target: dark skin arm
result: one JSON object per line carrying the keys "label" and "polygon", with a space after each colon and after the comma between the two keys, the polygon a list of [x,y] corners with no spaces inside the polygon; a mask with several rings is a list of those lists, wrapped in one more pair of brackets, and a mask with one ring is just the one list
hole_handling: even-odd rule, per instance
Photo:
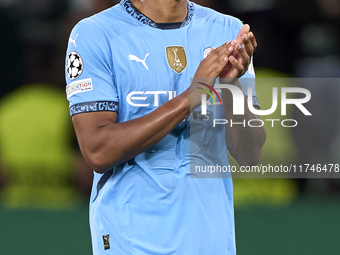
{"label": "dark skin arm", "polygon": [[[202,60],[196,72],[193,83],[185,92],[162,105],[152,112],[142,117],[121,123],[117,123],[117,113],[113,112],[99,112],[78,114],[72,117],[73,122],[80,147],[83,155],[88,164],[98,173],[104,173],[116,165],[127,161],[155,145],[188,116],[193,109],[200,105],[201,90],[195,88],[200,85],[195,84],[195,80],[202,78],[207,78],[206,82],[213,86],[214,81],[229,62],[229,56],[234,52],[234,47],[224,44],[212,52],[206,59]],[[234,72],[236,78],[241,74],[238,72]]]}

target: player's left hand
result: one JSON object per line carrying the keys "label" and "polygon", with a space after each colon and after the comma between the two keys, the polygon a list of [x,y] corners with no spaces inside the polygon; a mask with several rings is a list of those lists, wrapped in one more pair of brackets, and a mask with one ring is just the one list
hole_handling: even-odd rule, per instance
{"label": "player's left hand", "polygon": [[[257,42],[253,32],[250,31],[250,26],[247,24],[245,24],[241,29],[236,38],[233,42],[234,42],[235,46],[236,44],[243,45],[245,50],[249,57],[252,57],[257,47]],[[234,54],[237,54],[235,51]]]}
{"label": "player's left hand", "polygon": [[235,48],[233,55],[229,57],[229,63],[220,74],[220,79],[223,79],[223,82],[227,81],[233,83],[237,79],[243,75],[248,69],[249,65],[251,62],[251,58],[253,54],[256,49],[257,45],[256,39],[254,35],[250,30],[250,26],[246,24],[242,27],[235,40],[234,39],[231,43]]}

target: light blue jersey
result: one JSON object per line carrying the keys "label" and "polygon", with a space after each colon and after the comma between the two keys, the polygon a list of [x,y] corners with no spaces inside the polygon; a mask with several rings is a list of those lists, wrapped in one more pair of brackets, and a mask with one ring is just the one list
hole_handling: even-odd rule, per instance
{"label": "light blue jersey", "polygon": [[[94,254],[147,255],[232,255],[236,253],[235,241],[232,183],[230,178],[220,179],[216,178],[204,179],[190,178],[190,135],[188,118],[156,145],[127,162],[118,166],[104,174],[94,173],[94,179],[90,205],[90,224]],[[199,65],[212,46],[216,48],[230,40],[235,39],[243,24],[238,19],[218,13],[210,9],[188,2],[188,16],[182,24],[157,24],[143,15],[128,0],[123,0],[120,4],[80,22],[75,27],[70,36],[66,59],[67,96],[70,103],[71,116],[88,112],[103,111],[113,111],[118,113],[118,122],[124,122],[146,115],[187,89]],[[208,133],[208,139],[216,139],[221,147],[220,154],[213,156],[222,164],[229,165],[223,130],[217,133]],[[194,155],[201,160],[205,157],[197,148]],[[244,77],[255,77],[250,68]],[[190,118],[201,121],[194,113]]]}

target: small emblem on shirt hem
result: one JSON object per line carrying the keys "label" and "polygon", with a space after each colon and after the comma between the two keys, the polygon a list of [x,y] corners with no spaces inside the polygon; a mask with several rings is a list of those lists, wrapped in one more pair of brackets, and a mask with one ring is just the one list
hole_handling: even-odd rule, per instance
{"label": "small emblem on shirt hem", "polygon": [[110,235],[103,235],[104,249],[105,250],[111,249],[110,248]]}

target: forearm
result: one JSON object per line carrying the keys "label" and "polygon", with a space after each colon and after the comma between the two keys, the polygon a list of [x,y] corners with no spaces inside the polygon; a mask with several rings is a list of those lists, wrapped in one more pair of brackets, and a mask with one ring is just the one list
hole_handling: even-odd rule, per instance
{"label": "forearm", "polygon": [[[76,129],[79,144],[85,159],[95,171],[103,173],[116,165],[129,160],[147,149],[152,147],[168,134],[172,130],[190,114],[190,105],[188,93],[186,92],[164,104],[152,112],[142,117],[124,122],[120,123],[109,122],[99,127],[89,136],[85,137],[78,133],[82,131]],[[78,122],[75,126],[80,126]]]}
{"label": "forearm", "polygon": [[[246,100],[244,100],[244,115],[233,115],[233,99],[232,95],[230,91],[222,88],[222,96],[224,108],[224,114],[230,125],[226,125],[226,142],[230,153],[237,161],[241,165],[256,165],[260,161],[262,148],[264,144],[266,137],[266,133],[264,127],[251,127],[247,124],[249,120],[260,119],[258,116],[250,112]],[[241,88],[241,85],[238,81],[235,85]]]}

